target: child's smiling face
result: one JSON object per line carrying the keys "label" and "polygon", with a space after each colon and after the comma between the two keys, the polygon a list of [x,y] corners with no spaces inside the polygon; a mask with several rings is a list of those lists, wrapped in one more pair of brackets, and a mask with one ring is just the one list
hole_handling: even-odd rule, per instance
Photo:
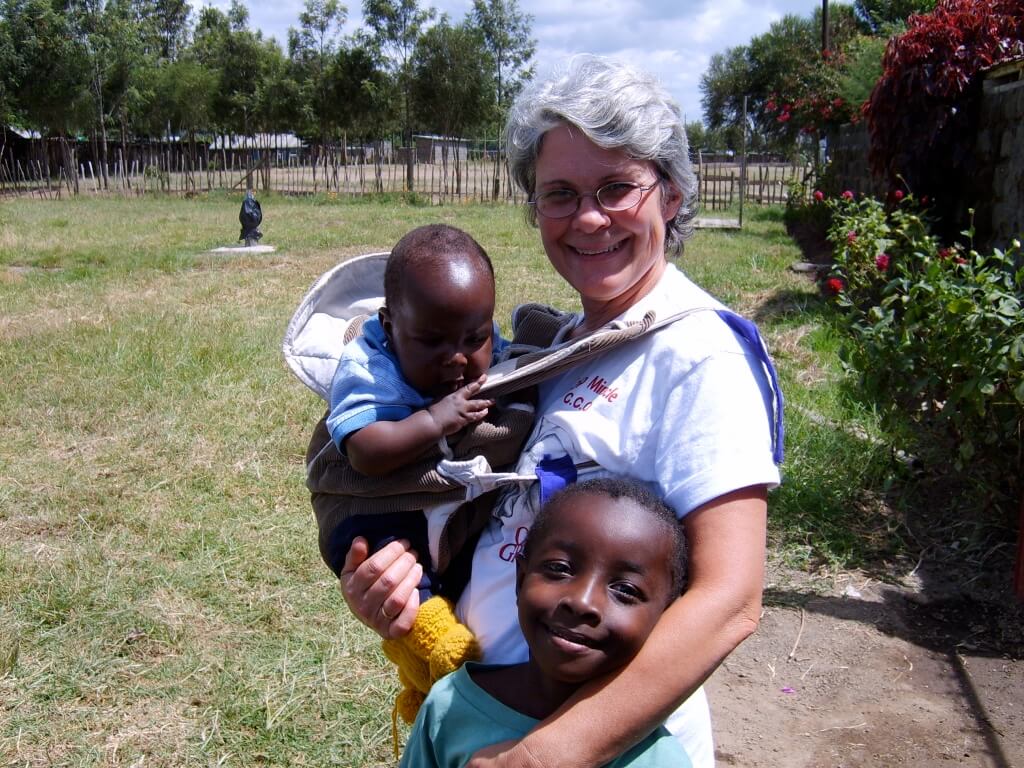
{"label": "child's smiling face", "polygon": [[674,551],[671,537],[665,535],[664,523],[629,499],[615,499],[600,493],[587,493],[561,501],[540,541],[531,542],[525,557],[517,561],[518,617],[534,663],[546,679],[574,686],[627,664],[639,650],[673,596],[671,566]]}

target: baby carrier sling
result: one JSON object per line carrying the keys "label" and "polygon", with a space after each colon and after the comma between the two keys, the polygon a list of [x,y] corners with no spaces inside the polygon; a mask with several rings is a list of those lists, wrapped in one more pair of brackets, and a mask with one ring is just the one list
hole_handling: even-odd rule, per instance
{"label": "baby carrier sling", "polygon": [[[461,552],[471,555],[473,542],[490,518],[495,490],[510,483],[537,482],[538,476],[497,470],[514,465],[532,425],[532,407],[526,402],[509,398],[584,361],[697,312],[715,311],[762,362],[773,391],[772,443],[775,462],[782,462],[783,431],[781,390],[766,348],[754,324],[729,311],[702,306],[659,319],[650,311],[639,321],[615,322],[571,341],[552,343],[576,316],[539,304],[525,304],[512,313],[513,337],[504,359],[491,368],[479,395],[499,402],[486,419],[441,442],[435,453],[384,477],[368,477],[355,472],[328,434],[325,413],[314,429],[306,455],[306,482],[319,530],[319,548],[325,562],[337,576],[347,553],[339,546],[337,534],[343,521],[351,515],[420,510],[444,503],[463,502],[449,517],[441,537],[436,571],[464,571],[461,582],[468,577],[468,562],[457,557]],[[302,382],[326,401],[342,346],[358,336],[364,319],[383,304],[383,273],[388,253],[375,253],[343,262],[319,278],[300,303],[285,333],[282,352],[289,367]],[[565,470],[574,477],[574,467]]]}

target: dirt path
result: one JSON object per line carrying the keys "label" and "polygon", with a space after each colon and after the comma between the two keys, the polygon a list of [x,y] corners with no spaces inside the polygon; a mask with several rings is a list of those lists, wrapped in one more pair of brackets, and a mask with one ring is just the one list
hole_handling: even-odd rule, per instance
{"label": "dirt path", "polygon": [[924,588],[919,580],[903,586],[884,585],[860,575],[843,576],[826,588],[780,569],[769,577],[760,630],[729,658],[708,683],[720,766],[925,766],[956,765],[1004,768],[1024,765],[1024,613],[1003,588],[1005,599],[994,602],[953,589]]}

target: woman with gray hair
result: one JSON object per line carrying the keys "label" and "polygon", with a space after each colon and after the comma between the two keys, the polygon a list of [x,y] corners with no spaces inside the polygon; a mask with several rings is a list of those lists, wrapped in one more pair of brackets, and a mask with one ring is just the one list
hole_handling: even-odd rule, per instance
{"label": "woman with gray hair", "polygon": [[[664,614],[640,652],[620,671],[584,685],[563,707],[516,742],[505,742],[475,755],[469,766],[599,766],[619,755],[664,722],[681,740],[696,767],[714,765],[709,714],[701,684],[733,649],[757,627],[760,614],[766,528],[767,490],[778,483],[781,457],[781,400],[771,365],[755,329],[694,284],[666,258],[666,248],[681,249],[695,214],[696,185],[679,108],[652,77],[598,56],[574,57],[565,73],[524,91],[510,113],[506,135],[512,175],[529,196],[529,212],[553,268],[578,292],[584,310],[564,326],[556,342],[576,338],[612,322],[628,323],[649,316],[679,318],[658,330],[585,361],[540,385],[537,422],[515,472],[538,479],[505,490],[475,550],[471,579],[458,604],[459,615],[477,635],[487,663],[519,663],[527,657],[516,617],[516,561],[538,508],[553,491],[578,479],[621,473],[647,484],[677,512],[691,546],[689,588]],[[396,541],[370,556],[359,541],[351,549],[340,577],[344,596],[354,614],[386,638],[407,633],[416,615],[419,566],[404,544]],[[617,584],[598,586],[550,618],[549,631],[567,657],[603,653],[602,639],[590,630],[607,622],[600,606],[608,601],[644,600]],[[629,582],[629,563],[623,563],[622,583]]]}

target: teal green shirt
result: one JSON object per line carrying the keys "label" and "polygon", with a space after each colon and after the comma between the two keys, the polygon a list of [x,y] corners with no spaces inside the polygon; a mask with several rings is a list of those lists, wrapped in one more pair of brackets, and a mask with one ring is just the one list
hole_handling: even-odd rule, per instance
{"label": "teal green shirt", "polygon": [[[401,759],[400,768],[460,768],[482,747],[510,739],[520,739],[539,722],[506,706],[489,695],[473,681],[467,668],[490,669],[494,667],[470,663],[435,683],[419,712]],[[662,726],[656,731],[610,764],[606,768],[691,768],[691,762],[679,742]]]}

